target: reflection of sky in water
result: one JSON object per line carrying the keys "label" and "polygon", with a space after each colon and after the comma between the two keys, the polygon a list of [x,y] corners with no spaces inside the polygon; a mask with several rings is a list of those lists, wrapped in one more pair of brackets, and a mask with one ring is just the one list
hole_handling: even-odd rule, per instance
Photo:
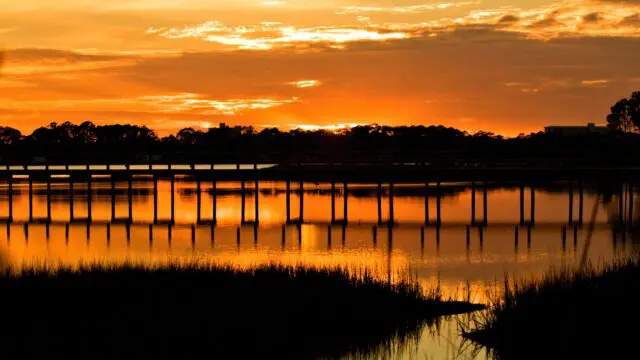
{"label": "reflection of sky in water", "polygon": [[[563,246],[561,224],[568,221],[569,197],[559,192],[550,193],[538,188],[536,195],[536,227],[532,230],[530,246],[526,230],[520,229],[517,247],[514,232],[519,219],[519,190],[502,189],[489,191],[489,224],[480,241],[479,229],[472,228],[467,246],[465,224],[470,223],[470,190],[442,198],[443,226],[438,237],[434,228],[427,227],[422,245],[420,225],[424,220],[424,197],[399,194],[394,201],[395,219],[399,224],[389,237],[389,229],[382,225],[374,234],[373,226],[377,221],[377,199],[353,186],[356,192],[349,195],[348,214],[350,224],[344,231],[340,225],[332,226],[330,238],[328,224],[331,218],[331,199],[328,185],[305,184],[305,189],[322,191],[306,194],[304,201],[304,219],[309,222],[299,229],[294,225],[286,227],[283,243],[282,225],[286,218],[285,196],[283,183],[261,183],[259,202],[260,226],[256,238],[253,226],[241,227],[239,243],[237,237],[237,226],[240,222],[241,196],[235,191],[237,184],[218,183],[217,214],[219,225],[211,238],[211,227],[207,224],[196,227],[196,241],[191,241],[191,224],[197,220],[195,183],[176,182],[175,213],[177,226],[172,229],[170,242],[167,224],[153,225],[153,240],[149,241],[149,225],[154,219],[152,182],[134,182],[132,214],[134,222],[127,242],[125,224],[111,224],[109,242],[105,223],[111,218],[110,184],[97,182],[93,184],[92,211],[93,221],[88,238],[86,224],[72,224],[69,229],[69,239],[65,241],[65,224],[69,219],[69,198],[66,184],[53,184],[52,221],[47,241],[45,224],[30,224],[28,242],[22,224],[10,226],[10,242],[5,231],[0,231],[0,255],[5,263],[18,264],[48,261],[55,263],[76,264],[81,261],[120,262],[124,261],[151,262],[197,259],[245,267],[272,262],[321,266],[343,266],[356,270],[366,268],[383,278],[409,273],[428,289],[440,285],[444,295],[465,298],[467,286],[471,287],[472,300],[482,302],[487,300],[488,289],[502,281],[507,273],[520,278],[539,276],[551,268],[574,264],[581,255],[587,230],[578,230],[576,247],[572,227],[568,231]],[[595,264],[632,251],[633,242],[620,236],[615,242],[606,222],[616,204],[601,208],[589,255]],[[455,321],[444,321],[440,336],[431,336],[427,330],[413,355],[404,354],[400,357],[419,358],[452,358],[458,350],[458,337],[446,335],[458,331]],[[14,184],[13,212],[16,223],[29,219],[28,184]],[[161,221],[170,219],[170,183],[161,180],[158,195],[158,216]],[[33,215],[35,219],[46,219],[46,185],[34,184]],[[77,218],[87,218],[86,185],[75,183],[74,213]],[[117,183],[116,216],[120,219],[128,217],[127,183]],[[211,184],[202,183],[201,218],[207,222],[212,216]],[[249,193],[245,203],[246,220],[254,219],[254,197]],[[584,215],[587,222],[596,197],[588,192],[585,196]],[[291,198],[291,217],[298,218],[300,198],[294,193]],[[343,199],[340,193],[336,198],[336,218],[342,218]],[[476,203],[478,219],[482,216],[482,196],[478,191]],[[7,217],[7,201],[2,201],[0,207],[0,217]],[[388,199],[383,198],[383,217],[388,217]],[[430,200],[431,217],[436,215],[435,199]],[[574,204],[574,217],[578,214],[576,193]],[[528,219],[529,206],[527,193],[526,215]],[[247,189],[253,189],[253,183],[247,183]],[[6,200],[6,191],[0,195]]]}

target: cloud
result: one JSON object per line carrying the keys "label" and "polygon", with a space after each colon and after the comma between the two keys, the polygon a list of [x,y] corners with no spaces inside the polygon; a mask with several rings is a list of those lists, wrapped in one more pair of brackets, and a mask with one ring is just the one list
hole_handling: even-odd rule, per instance
{"label": "cloud", "polygon": [[596,79],[592,80],[583,80],[581,81],[581,85],[585,86],[594,87],[604,87],[608,85],[610,81],[606,79]]}
{"label": "cloud", "polygon": [[82,54],[77,52],[49,49],[15,49],[7,52],[5,65],[3,72],[8,75],[52,74],[56,73],[82,71],[131,66],[136,65],[140,59],[132,56],[92,55]]}
{"label": "cloud", "polygon": [[300,100],[296,97],[289,99],[276,99],[272,98],[256,99],[241,99],[213,100],[204,98],[200,95],[191,93],[186,93],[177,95],[149,96],[141,97],[137,100],[157,108],[163,112],[176,112],[195,111],[199,114],[204,115],[234,115],[241,112],[249,110],[254,110],[267,109],[287,104],[297,103]]}
{"label": "cloud", "polygon": [[267,50],[277,48],[303,48],[318,44],[340,47],[352,42],[378,42],[408,38],[412,35],[403,32],[385,31],[363,27],[331,26],[323,26],[307,28],[298,28],[294,26],[282,24],[278,22],[262,22],[256,25],[240,26],[227,25],[218,21],[209,21],[195,26],[186,26],[182,28],[147,28],[147,34],[155,34],[170,39],[198,38],[210,42],[228,46],[233,49],[254,50]]}
{"label": "cloud", "polygon": [[316,80],[302,80],[298,81],[290,82],[289,84],[295,87],[300,88],[307,88],[320,86],[322,84],[320,81]]}
{"label": "cloud", "polygon": [[386,7],[364,6],[349,6],[345,7],[340,11],[336,13],[340,15],[379,12],[394,14],[420,13],[422,12],[443,9],[455,8],[473,5],[480,4],[480,1],[464,1],[462,2],[453,2],[431,3],[418,5]]}
{"label": "cloud", "polygon": [[48,100],[30,100],[17,102],[7,99],[0,99],[0,107],[4,108],[25,109],[44,111],[108,111],[125,108],[132,111],[142,111],[148,113],[185,113],[201,115],[222,115],[229,116],[252,110],[262,110],[299,102],[297,97],[283,99],[275,98],[254,98],[217,100],[209,99],[202,95],[193,93],[180,93],[182,94],[141,96],[133,98],[80,99],[68,100],[62,99]]}

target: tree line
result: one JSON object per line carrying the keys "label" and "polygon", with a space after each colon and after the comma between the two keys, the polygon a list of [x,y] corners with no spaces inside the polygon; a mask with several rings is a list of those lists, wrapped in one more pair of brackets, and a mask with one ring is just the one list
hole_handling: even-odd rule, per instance
{"label": "tree line", "polygon": [[636,151],[640,143],[640,92],[634,92],[630,98],[617,101],[606,120],[611,131],[607,134],[587,134],[580,136],[565,136],[540,132],[508,138],[489,132],[471,133],[447,126],[385,126],[373,124],[333,131],[321,130],[308,131],[297,129],[286,131],[276,128],[266,128],[259,131],[252,127],[230,127],[224,126],[203,130],[184,128],[174,134],[162,137],[146,126],[130,125],[97,125],[89,121],[78,124],[67,122],[41,127],[26,135],[11,127],[0,127],[0,162],[31,161],[35,158],[45,161],[73,160],[78,161],[208,161],[264,161],[287,162],[338,161],[416,161],[420,162],[485,161],[517,160],[523,162],[581,161],[593,163],[640,162]]}

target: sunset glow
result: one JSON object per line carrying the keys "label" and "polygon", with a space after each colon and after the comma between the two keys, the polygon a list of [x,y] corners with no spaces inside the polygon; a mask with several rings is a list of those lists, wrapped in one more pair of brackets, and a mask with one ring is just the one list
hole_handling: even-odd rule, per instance
{"label": "sunset glow", "polygon": [[277,1],[219,1],[187,0],[176,2],[146,0],[126,1],[67,1],[63,4],[37,0],[6,4],[0,11],[0,46],[6,50],[0,81],[0,123],[27,132],[51,122],[139,123],[166,132],[175,131],[185,124],[215,126],[221,122],[236,125],[337,129],[346,124],[417,125],[445,125],[471,131],[486,130],[510,136],[541,130],[546,125],[603,123],[612,103],[640,87],[640,45],[640,4],[635,1],[578,0],[464,1],[397,1],[392,4],[380,0],[316,2],[305,0]]}

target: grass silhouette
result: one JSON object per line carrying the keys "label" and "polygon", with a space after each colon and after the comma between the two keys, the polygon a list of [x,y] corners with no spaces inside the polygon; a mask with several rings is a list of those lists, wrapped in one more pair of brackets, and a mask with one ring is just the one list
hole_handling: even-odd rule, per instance
{"label": "grass silhouette", "polygon": [[638,304],[640,293],[640,259],[630,259],[603,266],[588,266],[586,270],[570,270],[552,271],[540,280],[511,283],[505,279],[504,294],[493,303],[487,311],[472,315],[472,328],[463,332],[465,337],[491,349],[497,359],[528,359],[561,358],[565,359],[626,358],[632,352],[637,333],[635,329],[640,319]]}
{"label": "grass silhouette", "polygon": [[88,358],[269,358],[334,358],[357,354],[377,354],[393,343],[401,343],[417,336],[423,327],[436,321],[436,316],[477,310],[480,306],[466,303],[445,301],[435,292],[425,294],[418,285],[407,280],[390,285],[366,273],[356,276],[342,269],[321,269],[267,265],[246,270],[195,263],[146,266],[132,264],[114,265],[82,265],[77,268],[30,267],[15,271],[6,271],[0,278],[0,307],[4,309],[0,331],[0,354],[10,358],[77,356]]}

